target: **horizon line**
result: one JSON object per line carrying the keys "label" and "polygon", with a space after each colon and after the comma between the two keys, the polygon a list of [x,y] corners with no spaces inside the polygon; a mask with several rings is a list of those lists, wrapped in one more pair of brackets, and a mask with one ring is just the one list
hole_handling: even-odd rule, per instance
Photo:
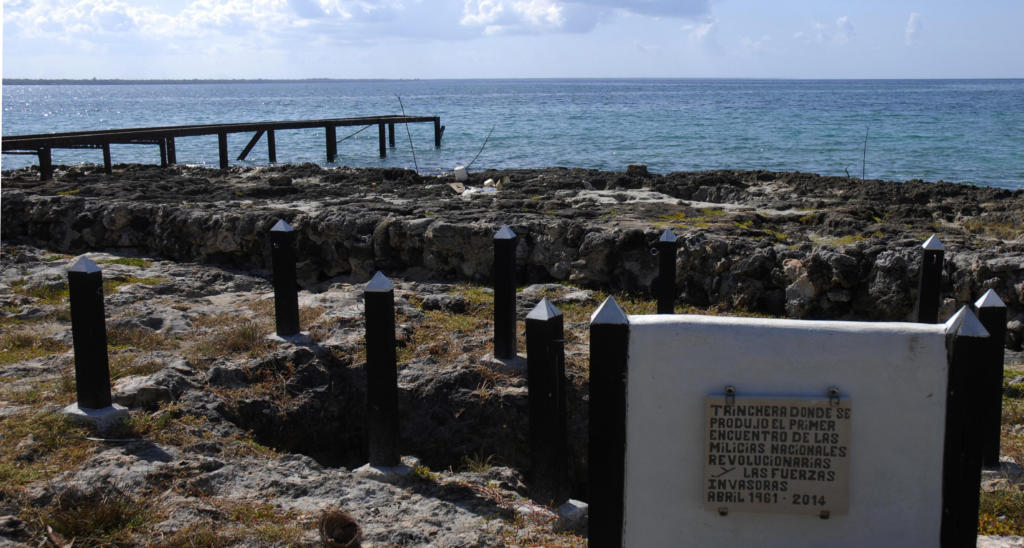
{"label": "horizon line", "polygon": [[473,77],[421,78],[343,78],[321,77],[297,78],[95,78],[26,78],[6,77],[2,78],[2,85],[102,85],[135,84],[200,84],[204,83],[227,84],[262,83],[322,83],[345,82],[464,81],[593,80],[688,80],[775,81],[935,81],[1024,80],[1024,77],[907,77],[903,78],[885,77],[849,78],[771,77],[702,77],[698,76],[682,77],[661,76],[623,77],[591,76],[573,77],[506,77],[484,78]]}

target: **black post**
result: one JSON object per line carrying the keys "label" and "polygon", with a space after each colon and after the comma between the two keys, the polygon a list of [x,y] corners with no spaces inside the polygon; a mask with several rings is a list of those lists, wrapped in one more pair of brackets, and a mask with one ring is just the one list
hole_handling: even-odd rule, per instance
{"label": "black post", "polygon": [[282,337],[295,335],[300,332],[298,309],[296,271],[296,260],[294,248],[295,235],[292,227],[283,220],[279,220],[270,231],[270,236],[272,251],[273,279],[275,302],[276,334]]}
{"label": "black post", "polygon": [[269,163],[277,163],[276,146],[274,130],[267,130],[268,160]]}
{"label": "black post", "polygon": [[333,163],[337,155],[337,149],[336,128],[332,125],[325,126],[326,134],[326,145],[327,163]]}
{"label": "black post", "polygon": [[51,149],[48,147],[38,148],[39,168],[41,180],[47,180],[52,179],[53,171]]}
{"label": "black post", "polygon": [[626,384],[629,330],[628,317],[610,296],[593,315],[590,326],[590,375],[588,479],[590,493],[588,527],[589,546],[593,548],[622,547],[623,536],[625,456],[626,446]]}
{"label": "black post", "polygon": [[1004,344],[1006,325],[1007,307],[994,290],[990,289],[975,303],[975,309],[979,320],[989,334],[987,349],[983,359],[981,375],[983,384],[981,396],[979,403],[982,407],[983,418],[980,427],[983,433],[983,466],[994,467],[999,465],[1001,431],[1002,385],[1004,370]]}
{"label": "black post", "polygon": [[444,131],[444,127],[440,125],[440,118],[435,116],[433,120],[434,130],[434,142],[435,148],[439,148],[441,145],[442,136]]}
{"label": "black post", "polygon": [[105,142],[102,146],[104,167],[105,173],[109,175],[112,174],[112,166],[110,148],[110,144]]}
{"label": "black post", "polygon": [[526,317],[527,372],[528,376],[529,422],[531,457],[531,477],[533,497],[540,502],[556,506],[568,498],[567,440],[564,359],[563,314],[545,298]]}
{"label": "black post", "polygon": [[501,359],[515,358],[517,354],[516,327],[516,291],[515,268],[515,253],[518,237],[508,226],[503,226],[493,235],[494,247],[494,267],[493,274],[494,306],[494,357]]}
{"label": "black post", "polygon": [[657,314],[673,314],[676,291],[676,261],[678,244],[676,235],[667,228],[660,237],[657,246],[659,257],[659,274],[656,281],[657,291]]}
{"label": "black post", "polygon": [[228,158],[228,153],[227,134],[223,132],[218,134],[219,161],[220,169],[225,169],[229,167]]}
{"label": "black post", "polygon": [[172,136],[166,138],[167,148],[167,157],[168,163],[172,165],[176,164],[176,151],[175,138]]}
{"label": "black post", "polygon": [[935,235],[931,235],[922,246],[923,252],[919,278],[917,306],[918,310],[917,323],[938,323],[939,294],[943,264],[944,246]]}
{"label": "black post", "polygon": [[395,342],[394,295],[393,284],[381,272],[377,272],[367,285],[364,292],[366,326],[367,430],[369,462],[372,466],[395,466],[401,463],[398,444],[399,428],[397,385],[397,364]]}
{"label": "black post", "polygon": [[395,133],[395,123],[388,123],[388,139],[389,145],[392,149],[396,146]]}
{"label": "black post", "polygon": [[100,409],[112,406],[111,394],[101,270],[88,258],[82,257],[68,271],[69,297],[75,364],[75,372],[78,408],[93,409]]}
{"label": "black post", "polygon": [[387,150],[385,138],[385,126],[384,122],[378,122],[379,144],[379,154],[381,158],[385,158],[387,154]]}
{"label": "black post", "polygon": [[946,407],[945,442],[943,464],[942,505],[943,509],[939,544],[944,548],[975,546],[977,542],[977,531],[984,432],[978,426],[984,414],[983,409],[978,405],[983,383],[978,371],[988,344],[989,335],[973,313],[964,306],[950,321],[947,341],[949,362]]}

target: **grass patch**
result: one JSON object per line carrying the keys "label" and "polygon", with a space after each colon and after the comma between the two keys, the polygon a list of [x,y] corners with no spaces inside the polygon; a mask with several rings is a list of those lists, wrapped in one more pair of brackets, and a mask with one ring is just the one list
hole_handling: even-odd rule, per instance
{"label": "grass patch", "polygon": [[64,196],[76,195],[80,193],[82,189],[74,189],[70,190],[66,190],[57,192],[57,195]]}
{"label": "grass patch", "polygon": [[217,330],[201,339],[192,347],[188,353],[193,362],[199,362],[203,358],[233,354],[244,354],[254,357],[264,355],[272,347],[266,337],[271,331],[271,326],[252,320],[245,320],[238,322],[236,317],[229,316],[231,322],[237,322],[233,325]]}
{"label": "grass patch", "polygon": [[225,531],[209,523],[193,523],[171,535],[153,544],[154,548],[172,548],[189,547],[222,548],[237,545],[242,539],[238,533]]}
{"label": "grass patch", "polygon": [[496,465],[496,457],[493,455],[489,455],[485,456],[481,453],[477,453],[472,455],[467,455],[463,457],[463,464],[465,469],[471,472],[478,473],[484,473]]}
{"label": "grass patch", "polygon": [[85,439],[86,428],[76,425],[61,414],[50,412],[8,415],[0,418],[0,430],[3,434],[0,438],[0,491],[19,488],[35,481],[50,479],[60,473],[72,469],[85,460],[92,453],[92,443]]}
{"label": "grass patch", "polygon": [[156,512],[152,505],[141,499],[133,498],[116,491],[109,493],[87,493],[74,489],[69,489],[60,494],[51,505],[39,511],[35,517],[38,523],[52,527],[54,531],[76,546],[134,545],[133,533],[142,528],[155,516]]}
{"label": "grass patch", "polygon": [[467,300],[470,310],[475,313],[486,313],[493,305],[494,297],[493,292],[486,290],[485,287],[466,284],[460,284],[450,294],[463,296]]}
{"label": "grass patch", "polygon": [[991,492],[981,492],[980,497],[978,535],[997,535],[1001,536],[1014,535],[1024,535],[1024,492],[1016,490],[999,490]]}
{"label": "grass patch", "polygon": [[178,341],[170,335],[141,327],[128,327],[124,328],[112,328],[107,330],[108,347],[115,350],[124,349],[135,349],[145,351],[151,351],[163,349],[171,349],[178,346]]}
{"label": "grass patch", "polygon": [[15,331],[0,334],[0,365],[6,365],[30,359],[68,351],[68,346],[57,340],[45,337],[35,333]]}
{"label": "grass patch", "polygon": [[158,284],[168,280],[168,278],[160,277],[140,277],[129,275],[127,276],[103,280],[103,288],[104,294],[108,294],[112,293],[119,288],[126,285],[139,284],[150,286]]}
{"label": "grass patch", "polygon": [[98,262],[101,264],[114,264],[138,267],[141,268],[146,268],[152,266],[152,262],[141,258],[121,257],[120,258],[105,260]]}
{"label": "grass patch", "polygon": [[969,234],[976,235],[993,237],[1005,240],[1012,240],[1024,233],[1024,227],[1018,223],[1008,222],[1000,222],[977,220],[968,220],[961,223],[963,230]]}
{"label": "grass patch", "polygon": [[30,297],[38,301],[38,304],[49,305],[54,305],[64,303],[68,297],[68,287],[66,282],[60,283],[55,283],[51,285],[33,286],[29,287],[26,280],[22,279],[11,282],[11,292]]}
{"label": "grass patch", "polygon": [[809,238],[813,244],[820,246],[837,247],[853,245],[868,241],[872,238],[880,238],[885,236],[880,232],[875,232],[867,235],[861,233],[838,237],[824,237],[811,234]]}
{"label": "grass patch", "polygon": [[447,363],[453,361],[466,351],[456,340],[459,335],[472,333],[486,326],[487,320],[477,315],[465,314],[454,314],[438,310],[424,311],[425,319],[417,325],[406,344],[398,348],[397,358],[400,363],[419,357],[430,356],[442,363]]}
{"label": "grass patch", "polygon": [[164,367],[164,363],[150,359],[139,359],[146,355],[133,352],[124,352],[111,356],[109,362],[111,381],[127,376],[148,375],[155,373]]}

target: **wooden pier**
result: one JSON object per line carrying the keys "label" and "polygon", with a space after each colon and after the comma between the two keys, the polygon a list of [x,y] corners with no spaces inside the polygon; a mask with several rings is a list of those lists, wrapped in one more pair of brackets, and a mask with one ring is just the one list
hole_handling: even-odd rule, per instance
{"label": "wooden pier", "polygon": [[445,127],[441,125],[439,117],[386,115],[368,117],[310,120],[152,127],[9,136],[1,137],[2,152],[6,154],[29,154],[38,156],[41,180],[51,179],[53,172],[51,150],[56,149],[102,149],[105,172],[112,173],[110,144],[132,144],[155,145],[159,147],[161,167],[176,163],[175,138],[209,135],[217,135],[220,169],[228,168],[229,163],[227,135],[233,133],[254,133],[253,137],[236,158],[243,161],[265,134],[266,138],[269,163],[277,163],[275,130],[325,128],[326,162],[333,162],[337,154],[336,127],[377,125],[379,137],[379,155],[386,158],[388,146],[395,147],[395,124],[432,122],[434,127],[434,146],[439,148]]}

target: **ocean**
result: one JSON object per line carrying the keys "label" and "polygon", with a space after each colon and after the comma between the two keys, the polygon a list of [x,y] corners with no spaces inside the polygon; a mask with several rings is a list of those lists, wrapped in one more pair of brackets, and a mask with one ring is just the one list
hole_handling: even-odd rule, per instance
{"label": "ocean", "polygon": [[[940,180],[1015,189],[1024,188],[1024,80],[917,80],[517,79],[513,80],[422,80],[261,83],[202,83],[89,85],[4,85],[2,89],[2,135],[148,126],[355,117],[402,113],[398,97],[409,115],[439,116],[446,128],[441,148],[433,148],[433,129],[430,123],[396,127],[397,145],[384,160],[378,157],[377,132],[373,127],[340,142],[335,166],[418,168],[423,174],[449,171],[478,157],[470,169],[566,166],[622,171],[628,164],[641,163],[656,172],[722,169],[759,169],[899,180]],[[277,131],[278,161],[326,163],[323,130]],[[217,166],[216,136],[176,139],[178,163]],[[113,162],[159,162],[157,146],[113,145]],[[228,137],[232,165],[267,165],[266,145],[257,145],[246,162],[233,161],[252,135],[236,134]],[[59,164],[103,161],[98,150],[55,150],[53,161]],[[3,170],[36,164],[35,156],[3,155]],[[339,140],[361,128],[337,128]]]}

